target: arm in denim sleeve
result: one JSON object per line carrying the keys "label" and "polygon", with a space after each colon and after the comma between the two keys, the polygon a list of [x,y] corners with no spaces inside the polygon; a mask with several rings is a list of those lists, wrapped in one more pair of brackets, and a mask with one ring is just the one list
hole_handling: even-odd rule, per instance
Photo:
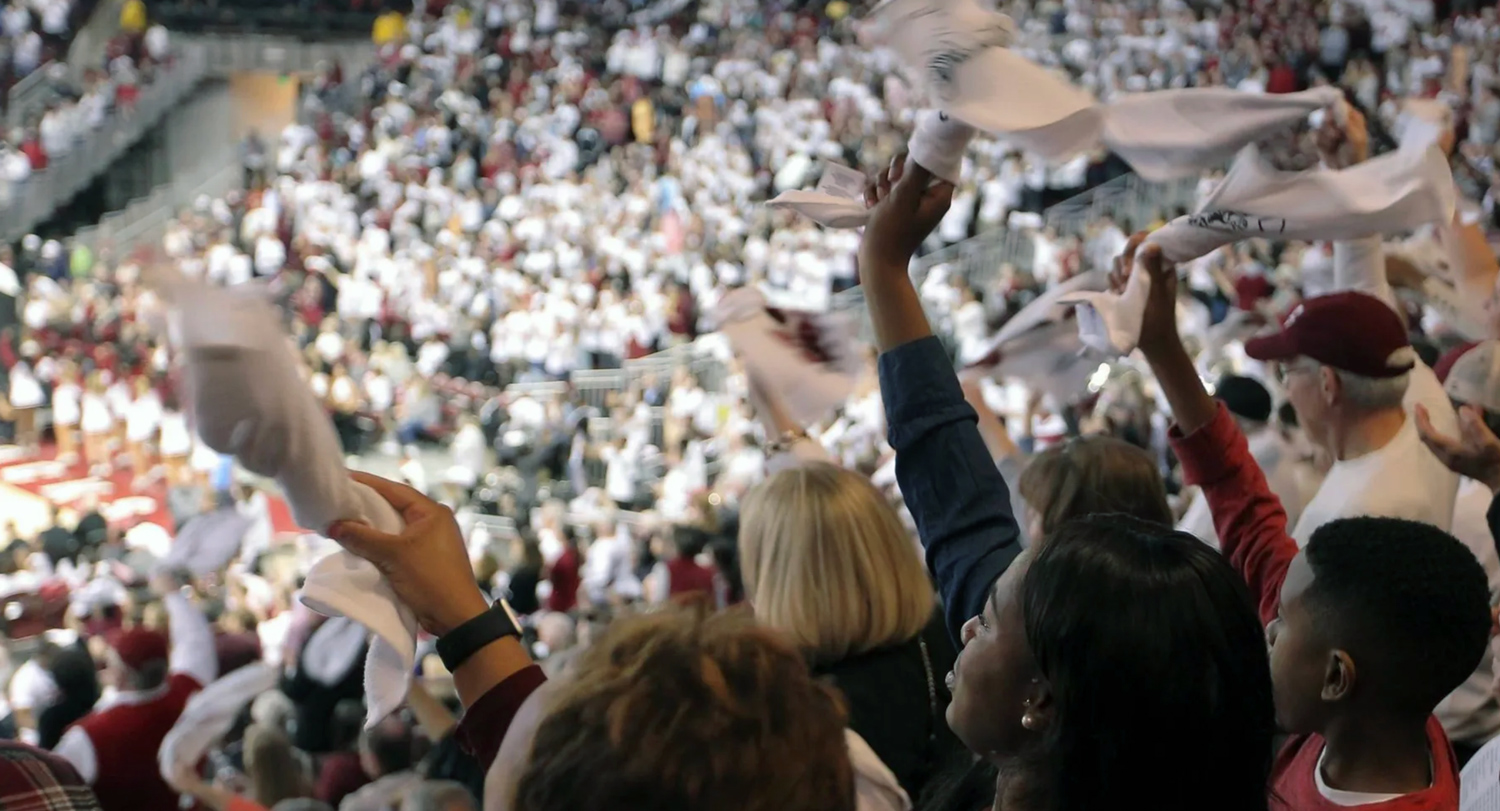
{"label": "arm in denim sleeve", "polygon": [[958,640],[963,623],[981,613],[993,584],[1022,550],[1007,486],[979,434],[976,414],[966,401],[950,362],[938,338],[928,337],[890,349],[879,358],[880,384],[888,421],[889,442],[896,452],[896,476],[906,504],[916,524],[930,570],[938,584],[949,632]]}

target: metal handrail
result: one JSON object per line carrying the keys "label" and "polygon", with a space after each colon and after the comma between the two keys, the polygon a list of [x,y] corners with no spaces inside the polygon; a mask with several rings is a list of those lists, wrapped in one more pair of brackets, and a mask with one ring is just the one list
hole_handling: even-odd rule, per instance
{"label": "metal handrail", "polygon": [[104,216],[98,225],[81,228],[73,235],[76,241],[87,246],[96,254],[107,248],[114,248],[119,256],[125,254],[139,244],[158,237],[179,210],[190,204],[201,195],[222,196],[237,186],[242,177],[242,169],[236,161],[210,160],[194,171],[180,175],[170,182],[159,185],[148,195],[134,199],[123,208]]}
{"label": "metal handrail", "polygon": [[5,119],[8,127],[21,126],[38,111],[43,109],[51,103],[56,94],[49,74],[56,64],[55,60],[49,60],[13,84],[8,93],[5,110]]}
{"label": "metal handrail", "polygon": [[[1043,222],[1061,235],[1082,235],[1089,225],[1106,218],[1119,222],[1125,219],[1139,227],[1161,214],[1179,208],[1191,208],[1196,204],[1197,178],[1165,183],[1151,183],[1134,174],[1127,174],[1056,204],[1042,213]],[[918,258],[913,266],[913,275],[920,283],[935,266],[947,265],[951,273],[964,277],[978,290],[1006,264],[1027,272],[1033,268],[1034,241],[1026,230],[1002,227]]]}
{"label": "metal handrail", "polygon": [[303,73],[319,70],[337,61],[343,65],[347,77],[355,66],[363,65],[374,59],[374,50],[367,39],[357,39],[305,42],[289,36],[261,35],[189,35],[177,37],[182,41],[204,50],[208,69],[214,76],[246,71],[281,73]]}
{"label": "metal handrail", "polygon": [[181,50],[178,57],[154,83],[144,88],[133,109],[111,115],[101,127],[87,134],[71,151],[11,190],[12,199],[0,211],[0,239],[8,241],[20,238],[68,202],[116,160],[190,93],[206,75],[206,61],[203,49],[189,45]]}

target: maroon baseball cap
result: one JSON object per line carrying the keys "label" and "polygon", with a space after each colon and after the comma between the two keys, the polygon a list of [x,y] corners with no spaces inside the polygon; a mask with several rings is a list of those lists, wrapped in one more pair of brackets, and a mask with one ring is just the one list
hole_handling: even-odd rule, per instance
{"label": "maroon baseball cap", "polygon": [[165,634],[157,631],[138,627],[121,631],[109,640],[112,647],[126,667],[132,670],[139,670],[152,661],[168,659],[170,652],[169,641]]}
{"label": "maroon baseball cap", "polygon": [[1415,366],[1417,356],[1411,345],[1404,324],[1392,308],[1376,297],[1358,292],[1341,292],[1306,300],[1289,314],[1280,332],[1246,341],[1245,350],[1250,357],[1262,361],[1287,361],[1299,357],[1306,357],[1338,370],[1367,378],[1392,378],[1408,372]]}

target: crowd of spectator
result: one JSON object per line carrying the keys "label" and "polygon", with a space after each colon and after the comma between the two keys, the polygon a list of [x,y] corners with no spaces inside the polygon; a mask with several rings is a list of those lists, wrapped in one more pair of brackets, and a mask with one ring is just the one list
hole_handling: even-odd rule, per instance
{"label": "crowd of spectator", "polygon": [[[5,529],[0,595],[7,603],[6,700],[0,747],[0,807],[170,809],[183,797],[214,809],[1001,809],[1166,808],[1458,808],[1460,769],[1500,732],[1489,608],[1500,581],[1492,499],[1500,480],[1500,334],[1466,335],[1413,293],[1350,263],[1351,244],[1242,242],[1175,269],[1137,239],[1176,213],[1148,207],[1068,233],[1049,228],[1045,208],[1122,170],[1102,151],[1052,167],[990,135],[974,142],[956,186],[899,157],[919,99],[888,53],[859,43],[852,7],[717,0],[661,5],[490,0],[426,4],[382,21],[370,70],[323,76],[308,95],[305,121],[243,143],[244,190],[181,211],[159,243],[127,255],[32,236],[0,257],[17,282],[17,323],[0,335],[14,448],[102,479],[126,468],[132,489],[169,494],[174,527],[111,525],[94,502],[62,505],[39,534]],[[1475,208],[1490,213],[1498,22],[1492,7],[1247,1],[1208,9],[1169,3],[1012,3],[1022,52],[1108,99],[1116,93],[1229,84],[1251,94],[1339,81],[1370,115],[1336,127],[1340,150],[1302,138],[1306,161],[1360,163],[1416,96],[1451,108],[1456,175],[1479,172]],[[196,431],[204,396],[183,368],[246,351],[227,312],[221,347],[181,353],[176,285],[251,290],[274,301],[298,372],[352,468],[358,485],[402,520],[399,532],[361,513],[297,533],[274,530],[271,500],[304,496],[247,473],[249,447],[211,447]],[[1152,279],[1138,352],[1066,391],[1040,375],[983,376],[995,330],[1056,283],[1115,268]],[[864,373],[832,414],[809,425],[792,417],[786,380],[747,372],[716,320],[724,296],[757,285],[773,308],[828,311],[842,289],[862,287],[872,332]],[[406,705],[364,727],[383,633],[301,603],[321,557],[336,546],[369,563],[422,631]],[[778,191],[811,186],[825,160],[854,166],[871,179],[865,232],[824,228],[762,204]],[[1034,255],[979,278],[939,265],[913,285],[913,259],[1004,228],[1029,234]],[[1496,272],[1481,226],[1442,223],[1442,251],[1492,286]],[[34,170],[71,146],[41,128],[16,150]],[[149,38],[100,87],[159,61]],[[85,99],[55,117],[87,123],[112,105]],[[1224,332],[1249,321],[1268,336]]]}

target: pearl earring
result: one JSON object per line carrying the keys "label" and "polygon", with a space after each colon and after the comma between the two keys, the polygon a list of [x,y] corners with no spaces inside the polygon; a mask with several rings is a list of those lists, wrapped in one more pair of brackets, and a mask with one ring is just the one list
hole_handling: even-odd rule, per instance
{"label": "pearl earring", "polygon": [[1027,713],[1022,716],[1021,723],[1024,729],[1033,730],[1036,728],[1037,720],[1035,716],[1029,713]]}

